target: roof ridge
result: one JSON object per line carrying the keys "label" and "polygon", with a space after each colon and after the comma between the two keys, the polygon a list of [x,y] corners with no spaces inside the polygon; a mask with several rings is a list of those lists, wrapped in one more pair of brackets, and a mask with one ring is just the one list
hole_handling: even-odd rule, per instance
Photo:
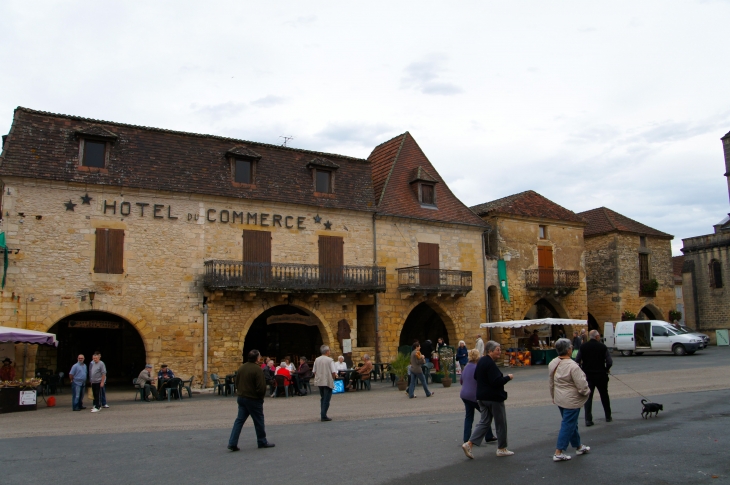
{"label": "roof ridge", "polygon": [[[396,154],[391,164],[391,166],[385,181],[382,188],[380,196],[375,207],[379,207],[383,200],[384,195],[388,186],[388,183],[390,179],[406,139],[409,134],[408,130],[405,133],[400,135],[402,138],[400,145]],[[398,137],[394,137],[388,141],[393,141]]]}
{"label": "roof ridge", "polygon": [[611,226],[614,230],[618,230],[618,228],[614,221],[609,212],[614,212],[604,206],[601,207],[601,208],[604,214],[604,215]]}
{"label": "roof ridge", "polygon": [[371,152],[375,151],[378,148],[402,136],[409,135],[409,131],[406,131],[393,137],[375,146],[371,151]]}
{"label": "roof ridge", "polygon": [[87,122],[94,123],[102,123],[108,125],[139,129],[156,132],[202,138],[214,139],[239,143],[245,143],[265,147],[280,149],[297,152],[308,153],[318,155],[331,156],[356,161],[370,163],[367,159],[338,154],[284,146],[265,143],[237,138],[227,137],[218,135],[197,133],[146,126],[97,119],[59,113],[55,113],[18,106],[14,111],[20,111],[34,114],[57,117]]}

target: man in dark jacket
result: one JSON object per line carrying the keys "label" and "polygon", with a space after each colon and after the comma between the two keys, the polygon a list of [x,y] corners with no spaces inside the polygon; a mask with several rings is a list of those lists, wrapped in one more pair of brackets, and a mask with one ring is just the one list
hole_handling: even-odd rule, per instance
{"label": "man in dark jacket", "polygon": [[238,415],[234,423],[228,445],[229,451],[239,451],[237,444],[243,426],[250,414],[252,418],[257,438],[258,448],[270,448],[276,445],[267,441],[264,421],[263,406],[264,396],[266,392],[266,385],[263,372],[259,364],[260,354],[258,350],[251,350],[247,357],[247,362],[240,366],[235,377],[238,409]]}
{"label": "man in dark jacket", "polygon": [[501,354],[501,345],[494,341],[488,341],[485,346],[486,355],[479,360],[473,377],[477,382],[477,390],[476,395],[481,415],[480,421],[473,431],[469,441],[461,445],[467,457],[473,459],[472,446],[474,442],[480,443],[487,434],[491,433],[491,425],[494,418],[498,444],[497,457],[514,456],[514,452],[507,450],[507,422],[504,401],[508,398],[503,386],[513,378],[512,374],[504,376],[498,368],[496,362]]}
{"label": "man in dark jacket", "polygon": [[589,331],[589,338],[587,342],[582,344],[576,358],[577,363],[581,366],[586,376],[590,390],[590,394],[588,400],[585,404],[585,416],[586,426],[593,426],[592,413],[592,404],[594,392],[596,388],[598,389],[607,422],[612,422],[610,400],[607,388],[609,379],[608,374],[613,363],[612,358],[608,349],[604,344],[600,342],[600,333],[596,330]]}

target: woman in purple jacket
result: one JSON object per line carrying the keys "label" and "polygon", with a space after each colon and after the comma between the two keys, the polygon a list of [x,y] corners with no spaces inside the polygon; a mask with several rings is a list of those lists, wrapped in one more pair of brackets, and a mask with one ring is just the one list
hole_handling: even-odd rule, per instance
{"label": "woman in purple jacket", "polygon": [[[464,436],[463,441],[468,442],[471,435],[475,411],[479,409],[476,397],[477,383],[474,374],[477,362],[480,358],[479,350],[473,349],[468,351],[468,362],[462,370],[460,379],[461,389],[460,396],[465,406]],[[498,439],[494,436],[490,429],[486,437],[485,442],[493,442]],[[478,445],[481,443],[473,443]]]}

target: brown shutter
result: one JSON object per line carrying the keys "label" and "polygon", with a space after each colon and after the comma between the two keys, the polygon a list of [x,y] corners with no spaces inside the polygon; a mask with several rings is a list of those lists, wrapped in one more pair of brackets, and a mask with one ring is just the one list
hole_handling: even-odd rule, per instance
{"label": "brown shutter", "polygon": [[108,250],[107,255],[107,273],[112,274],[123,274],[124,270],[123,266],[124,256],[124,230],[120,229],[109,229],[107,239]]}
{"label": "brown shutter", "polygon": [[108,229],[96,229],[95,256],[94,273],[107,273],[107,269],[108,265],[107,261],[108,249]]}
{"label": "brown shutter", "polygon": [[330,236],[319,236],[319,252],[320,282],[334,286],[340,284],[343,279],[343,268],[344,262],[343,251],[344,241],[342,237]]}
{"label": "brown shutter", "polygon": [[553,263],[553,252],[551,246],[537,246],[538,258],[539,287],[552,287],[554,282]]}
{"label": "brown shutter", "polygon": [[254,264],[244,264],[243,275],[244,281],[246,286],[267,286],[270,282],[272,273],[271,264],[271,233],[266,231],[259,231],[243,230],[243,263],[256,263]]}
{"label": "brown shutter", "polygon": [[439,282],[439,245],[431,243],[418,243],[419,257],[419,274],[420,284],[427,286],[437,286]]}

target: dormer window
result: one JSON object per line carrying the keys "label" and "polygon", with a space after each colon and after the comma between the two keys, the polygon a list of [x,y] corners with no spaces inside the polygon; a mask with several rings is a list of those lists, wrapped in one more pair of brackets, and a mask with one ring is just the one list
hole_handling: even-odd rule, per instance
{"label": "dormer window", "polygon": [[97,125],[93,125],[77,130],[75,133],[76,138],[79,139],[79,153],[80,167],[85,167],[88,169],[95,169],[98,171],[105,172],[109,156],[110,147],[117,141],[117,135]]}
{"label": "dormer window", "polygon": [[262,156],[247,147],[238,146],[229,150],[226,154],[229,158],[233,182],[237,185],[255,185],[256,167]]}
{"label": "dormer window", "polygon": [[307,164],[307,168],[312,169],[314,190],[315,194],[333,194],[335,191],[335,173],[339,166],[335,163],[327,159],[318,157],[312,160]]}
{"label": "dormer window", "polygon": [[421,207],[429,209],[437,209],[436,189],[437,179],[429,174],[423,167],[419,166],[413,172],[410,183],[421,206]]}

